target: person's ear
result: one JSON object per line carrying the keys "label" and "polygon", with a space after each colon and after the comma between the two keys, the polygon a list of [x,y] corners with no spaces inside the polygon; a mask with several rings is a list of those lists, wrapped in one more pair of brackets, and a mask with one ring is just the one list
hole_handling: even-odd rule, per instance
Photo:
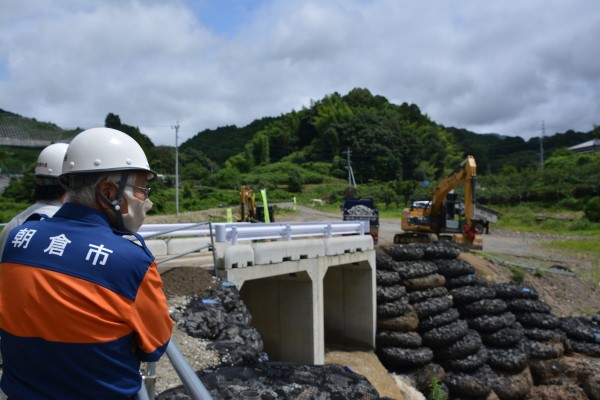
{"label": "person's ear", "polygon": [[[104,180],[98,184],[98,192],[104,196],[111,203],[116,197],[116,186],[112,183]],[[108,204],[103,201],[99,201],[100,206],[106,209],[113,208]]]}

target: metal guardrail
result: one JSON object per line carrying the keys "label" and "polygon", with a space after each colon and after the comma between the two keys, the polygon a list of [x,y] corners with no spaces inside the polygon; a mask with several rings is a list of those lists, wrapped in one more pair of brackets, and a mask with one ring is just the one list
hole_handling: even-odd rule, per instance
{"label": "metal guardrail", "polygon": [[193,400],[211,400],[213,399],[183,355],[174,343],[170,342],[167,348],[166,353],[170,360],[173,366],[189,394]]}
{"label": "metal guardrail", "polygon": [[[330,237],[335,235],[368,234],[370,230],[369,221],[355,221],[310,222],[266,223],[207,223],[195,224],[191,223],[167,224],[143,224],[138,233],[146,239],[156,237],[210,236],[216,242],[230,242],[234,244],[241,240],[249,240],[280,239],[289,240],[302,237]],[[214,236],[212,231],[214,226]]]}
{"label": "metal guardrail", "polygon": [[[205,387],[174,342],[170,341],[165,352],[177,374],[181,380],[188,395],[194,400],[213,400],[212,396]],[[155,400],[155,383],[154,381],[156,372],[155,363],[148,363],[148,377],[146,377],[138,393],[138,400]]]}

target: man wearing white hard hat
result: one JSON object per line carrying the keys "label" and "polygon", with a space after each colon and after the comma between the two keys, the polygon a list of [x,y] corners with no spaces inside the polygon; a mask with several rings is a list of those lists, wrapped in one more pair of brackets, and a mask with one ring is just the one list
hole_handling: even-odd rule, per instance
{"label": "man wearing white hard hat", "polygon": [[37,158],[35,170],[35,190],[34,195],[36,202],[22,212],[11,219],[4,227],[0,236],[0,259],[4,248],[6,240],[10,231],[15,227],[20,225],[33,215],[38,215],[38,218],[48,218],[53,216],[63,203],[66,194],[65,190],[59,183],[59,177],[61,174],[64,158],[68,144],[64,143],[55,143],[44,148]]}
{"label": "man wearing white hard hat", "polygon": [[152,205],[146,184],[157,175],[151,171],[144,151],[131,137],[120,131],[108,128],[93,128],[80,133],[69,144],[63,165],[61,177],[68,191],[66,202],[52,218],[26,222],[10,232],[0,270],[0,335],[4,361],[1,388],[11,398],[34,399],[134,399],[141,386],[140,363],[157,361],[164,353],[169,341],[173,324],[169,314],[155,258],[136,232]]}

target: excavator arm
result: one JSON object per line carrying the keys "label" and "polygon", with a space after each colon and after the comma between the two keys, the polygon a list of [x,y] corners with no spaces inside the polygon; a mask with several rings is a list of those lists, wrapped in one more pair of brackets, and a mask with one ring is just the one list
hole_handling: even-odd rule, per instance
{"label": "excavator arm", "polygon": [[451,173],[438,183],[432,192],[431,205],[425,215],[433,221],[438,220],[441,214],[444,202],[448,193],[464,183],[465,213],[465,223],[469,226],[471,226],[474,215],[476,175],[476,164],[473,156],[468,155],[466,159]]}

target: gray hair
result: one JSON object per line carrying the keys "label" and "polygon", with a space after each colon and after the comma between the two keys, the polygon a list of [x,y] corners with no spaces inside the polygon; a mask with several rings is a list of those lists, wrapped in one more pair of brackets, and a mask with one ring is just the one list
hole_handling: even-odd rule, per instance
{"label": "gray hair", "polygon": [[[74,176],[70,177],[69,186],[65,202],[71,202],[89,206],[96,206],[96,190],[100,182],[104,180],[119,185],[123,173],[122,171],[109,173],[79,176]],[[126,184],[130,185],[134,185],[136,180],[136,173],[129,173]],[[132,190],[131,187],[126,187],[125,191],[129,192],[131,195]]]}

